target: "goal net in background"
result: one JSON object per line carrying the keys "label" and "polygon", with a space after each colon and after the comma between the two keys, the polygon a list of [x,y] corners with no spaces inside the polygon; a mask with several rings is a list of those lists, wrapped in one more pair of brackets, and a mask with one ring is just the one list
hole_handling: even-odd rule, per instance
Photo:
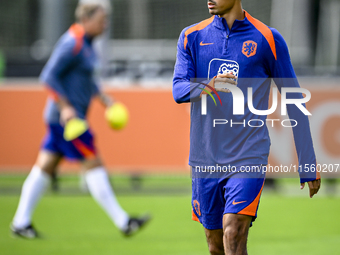
{"label": "goal net in background", "polygon": [[[128,1],[124,0],[117,0],[112,1],[114,9],[113,26],[113,38],[118,39],[177,39],[181,30],[188,26],[199,22],[210,17],[207,6],[207,1],[188,0],[184,1],[176,0],[132,0]],[[268,25],[270,21],[271,5],[271,0],[253,0],[251,1],[244,1],[243,6],[250,13]]]}
{"label": "goal net in background", "polygon": [[[122,0],[117,0],[112,2],[113,4],[114,14],[112,18],[112,25],[110,51],[110,72],[109,77],[112,85],[121,85],[126,86],[126,83],[136,82],[140,85],[145,86],[170,86],[173,72],[173,67],[175,63],[177,41],[181,31],[186,27],[199,22],[210,17],[206,1],[188,0],[184,1],[162,0],[132,0],[128,1]],[[250,1],[244,1],[244,8],[257,18],[268,24],[270,22],[271,6],[271,0],[254,0]]]}
{"label": "goal net in background", "polygon": [[[176,45],[178,37],[183,28],[210,17],[207,7],[207,1],[189,0],[184,1],[176,0],[110,0],[113,10],[110,20],[111,25],[107,38],[105,53],[106,60],[105,77],[118,81],[139,82],[154,80],[158,83],[163,80],[168,82],[171,77],[176,54]],[[340,10],[340,1],[324,0],[242,0],[243,6],[250,14],[266,24],[278,28],[286,40],[290,49],[294,66],[300,74],[313,74],[316,66],[323,72],[338,74],[340,60],[339,47],[340,19],[338,14]],[[6,57],[6,76],[10,77],[29,76],[38,76],[51,51],[53,46],[62,33],[74,22],[74,11],[79,0],[1,0],[0,5],[0,50]]]}

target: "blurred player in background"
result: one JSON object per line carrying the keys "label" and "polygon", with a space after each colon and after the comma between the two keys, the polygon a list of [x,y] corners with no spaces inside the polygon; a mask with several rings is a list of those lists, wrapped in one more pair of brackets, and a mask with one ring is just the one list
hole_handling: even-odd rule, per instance
{"label": "blurred player in background", "polygon": [[66,141],[63,136],[65,124],[72,119],[77,118],[85,119],[91,99],[97,97],[105,107],[109,107],[115,102],[109,97],[100,91],[93,75],[96,58],[92,45],[93,39],[104,32],[107,25],[108,12],[104,5],[87,1],[79,4],[76,10],[76,17],[77,21],[59,40],[52,54],[41,75],[41,79],[46,85],[51,94],[48,100],[45,110],[45,120],[47,124],[48,130],[36,162],[24,183],[18,207],[11,226],[11,230],[15,235],[28,238],[34,238],[38,236],[37,231],[33,228],[31,220],[33,212],[49,181],[60,161],[63,157],[80,162],[85,171],[85,179],[89,190],[92,196],[105,211],[113,222],[125,235],[131,235],[141,228],[149,219],[149,217],[132,218],[120,206],[111,187],[107,173],[97,152],[94,143],[94,138],[91,131],[87,130],[84,134],[71,141]]}
{"label": "blurred player in background", "polygon": [[[256,116],[246,107],[243,115],[233,115],[233,98],[231,93],[219,93],[217,92],[229,92],[223,88],[215,88],[215,84],[219,83],[231,90],[236,85],[247,99],[247,87],[252,87],[254,109],[267,110],[271,81],[272,77],[278,88],[289,87],[299,88],[285,41],[277,30],[270,28],[254,18],[242,9],[241,0],[208,0],[208,8],[213,17],[184,29],[179,37],[173,83],[173,96],[177,103],[191,103],[190,155],[189,164],[192,168],[192,196],[193,220],[199,221],[204,227],[210,254],[247,255],[247,240],[249,228],[255,219],[264,182],[264,173],[259,172],[249,173],[242,173],[242,167],[254,167],[261,170],[268,162],[270,142],[266,125],[250,128],[246,123],[254,117],[266,123],[266,115]],[[287,105],[289,118],[297,120],[298,124],[293,129],[295,143],[300,165],[317,165],[310,131],[308,118],[294,105]],[[310,197],[316,194],[320,187],[320,178],[316,172],[304,172],[300,173],[301,189],[308,182]],[[205,177],[195,170],[218,166],[232,166],[235,172],[226,172],[221,175]],[[201,100],[208,93],[217,93],[223,105],[215,105],[212,99],[207,97],[207,109],[211,110],[205,115],[201,115],[202,109]],[[227,120],[235,124],[213,125],[215,119]],[[302,98],[302,93],[293,93],[294,98]],[[201,83],[196,83],[201,77],[207,80]]]}

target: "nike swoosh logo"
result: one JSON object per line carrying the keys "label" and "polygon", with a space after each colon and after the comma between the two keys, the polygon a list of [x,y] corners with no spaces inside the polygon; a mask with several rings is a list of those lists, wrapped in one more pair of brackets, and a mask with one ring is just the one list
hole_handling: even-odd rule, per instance
{"label": "nike swoosh logo", "polygon": [[237,205],[238,204],[248,202],[246,201],[235,202],[235,199],[232,203],[233,205]]}
{"label": "nike swoosh logo", "polygon": [[200,46],[202,46],[211,45],[215,43],[203,43],[203,41],[201,41]]}

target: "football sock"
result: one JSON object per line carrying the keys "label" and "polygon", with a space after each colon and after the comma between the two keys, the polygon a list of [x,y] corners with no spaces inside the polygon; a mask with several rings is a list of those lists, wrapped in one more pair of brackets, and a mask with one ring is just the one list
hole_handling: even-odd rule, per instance
{"label": "football sock", "polygon": [[37,166],[33,166],[31,171],[25,181],[22,188],[21,195],[18,207],[12,223],[14,227],[18,228],[22,228],[26,227],[31,224],[31,219],[32,215],[37,203],[41,197],[45,190],[48,184],[50,179],[48,174],[44,172]]}
{"label": "football sock", "polygon": [[86,172],[85,177],[90,193],[97,202],[106,212],[111,219],[119,229],[124,229],[128,223],[129,217],[127,213],[122,209],[118,202],[116,198],[113,190],[109,181],[108,175],[103,167],[97,167]]}

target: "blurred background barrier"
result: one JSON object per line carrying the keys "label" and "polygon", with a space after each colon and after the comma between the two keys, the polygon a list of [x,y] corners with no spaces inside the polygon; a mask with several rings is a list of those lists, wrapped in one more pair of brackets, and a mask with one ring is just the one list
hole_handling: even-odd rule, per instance
{"label": "blurred background barrier", "polygon": [[[107,88],[107,92],[113,95],[127,106],[130,112],[130,120],[126,129],[118,132],[110,129],[104,118],[104,109],[95,101],[91,109],[89,121],[96,135],[96,140],[100,153],[109,169],[128,174],[139,173],[189,173],[188,165],[189,139],[189,117],[190,105],[178,105],[173,101],[171,89],[150,89],[146,88],[124,89],[115,89]],[[28,171],[33,164],[44,135],[45,129],[42,118],[42,111],[48,94],[42,87],[35,84],[26,85],[19,83],[15,84],[8,84],[0,87],[0,172]],[[317,159],[319,164],[340,164],[340,83],[339,79],[309,78],[300,78],[301,86],[310,90],[312,97],[307,106],[312,115],[310,121]],[[291,128],[284,128],[280,125],[275,125],[273,129],[268,126],[272,143],[270,157],[270,164],[289,166],[296,163],[296,154]],[[63,171],[73,171],[76,166],[68,163],[63,165]],[[270,115],[269,119],[280,119],[279,115]],[[340,174],[340,168],[336,172]],[[298,174],[292,174],[293,178]]]}
{"label": "blurred background barrier", "polygon": [[[109,169],[126,174],[155,173],[189,173],[188,163],[189,141],[189,105],[175,105],[171,93],[173,69],[175,63],[178,37],[182,29],[210,17],[204,0],[199,4],[194,0],[107,0],[111,5],[110,25],[104,35],[95,40],[95,47],[99,56],[98,67],[96,73],[108,91],[127,104],[131,114],[131,120],[126,130],[115,132],[110,130],[104,119],[104,110],[96,102],[90,110],[90,123],[95,132],[99,150]],[[0,2],[0,172],[27,172],[34,162],[45,131],[42,114],[47,94],[38,81],[38,77],[58,39],[74,21],[74,12],[79,0],[5,0]],[[315,149],[319,164],[338,164],[340,160],[340,123],[339,119],[340,57],[340,0],[254,0],[242,2],[243,6],[250,14],[266,24],[276,28],[284,37],[288,45],[295,70],[299,77],[301,85],[312,92],[312,99],[308,106],[313,114],[311,121]],[[272,143],[270,157],[270,165],[287,165],[296,164],[296,156],[291,128],[269,127]],[[60,170],[67,172],[74,171],[79,166],[69,163],[63,163]]]}
{"label": "blurred background barrier", "polygon": [[[130,84],[137,81],[141,86],[169,86],[176,55],[176,45],[181,29],[210,17],[204,0],[198,4],[197,0],[111,0],[112,12],[110,19],[110,28],[101,40],[99,53],[102,57],[101,66],[101,76],[111,81],[110,86],[120,86]],[[339,75],[340,55],[340,0],[253,0],[243,2],[243,6],[250,14],[266,24],[278,29],[285,39],[290,49],[293,64],[299,75]],[[74,10],[79,0],[5,0],[0,2],[0,48],[6,61],[4,73],[5,77],[37,77],[49,56],[54,45],[61,34],[65,32],[74,21]]]}
{"label": "blurred background barrier", "polygon": [[[74,12],[78,2],[91,0],[0,0],[0,240],[1,254],[84,254],[141,254],[156,255],[192,254],[199,255],[208,254],[205,237],[200,224],[191,221],[191,182],[188,164],[189,147],[190,105],[176,105],[171,94],[173,69],[175,64],[177,40],[182,29],[210,17],[205,0],[108,0],[112,7],[109,29],[94,43],[99,56],[97,74],[104,84],[104,89],[126,105],[130,112],[130,121],[126,129],[119,132],[111,131],[104,118],[104,110],[96,101],[91,108],[89,119],[99,151],[110,173],[116,173],[110,177],[119,200],[129,213],[151,212],[154,218],[149,227],[133,240],[123,238],[112,226],[88,195],[85,180],[77,164],[63,162],[58,173],[53,178],[50,189],[38,207],[33,223],[42,231],[44,238],[37,242],[23,242],[9,237],[8,228],[16,208],[23,183],[36,158],[45,130],[42,115],[48,93],[38,81],[38,77],[59,37],[74,23]],[[312,98],[307,106],[312,115],[310,121],[318,163],[336,166],[340,161],[340,0],[242,0],[243,7],[254,17],[268,25],[276,28],[284,37],[290,50],[292,62],[299,77],[300,85],[311,92]],[[307,187],[301,192],[297,172],[288,176],[296,178],[269,178],[283,176],[279,174],[268,174],[266,180],[258,218],[250,231],[249,248],[251,254],[260,255],[265,251],[269,254],[338,254],[340,221],[335,220],[340,212],[339,168],[337,174],[323,174],[322,187],[315,198],[309,200]],[[275,166],[296,164],[296,153],[291,129],[276,125],[269,129],[271,139],[270,164]],[[278,119],[278,114],[267,117]]]}
{"label": "blurred background barrier", "polygon": [[[95,134],[95,138],[100,152],[108,168],[123,169],[148,172],[157,170],[175,172],[179,170],[187,169],[187,161],[189,146],[189,105],[176,105],[169,90],[159,89],[137,89],[117,90],[108,89],[108,94],[113,94],[117,100],[124,102],[128,108],[130,115],[128,126],[124,130],[118,131],[112,131],[104,118],[104,109],[98,102],[94,102],[90,112],[89,122]],[[48,94],[39,86],[25,86],[18,84],[10,86],[0,87],[0,114],[1,118],[0,127],[0,171],[20,169],[28,170],[36,158],[38,150],[43,138],[45,130],[42,118],[42,111]],[[68,164],[64,167],[72,170],[72,165]]]}

